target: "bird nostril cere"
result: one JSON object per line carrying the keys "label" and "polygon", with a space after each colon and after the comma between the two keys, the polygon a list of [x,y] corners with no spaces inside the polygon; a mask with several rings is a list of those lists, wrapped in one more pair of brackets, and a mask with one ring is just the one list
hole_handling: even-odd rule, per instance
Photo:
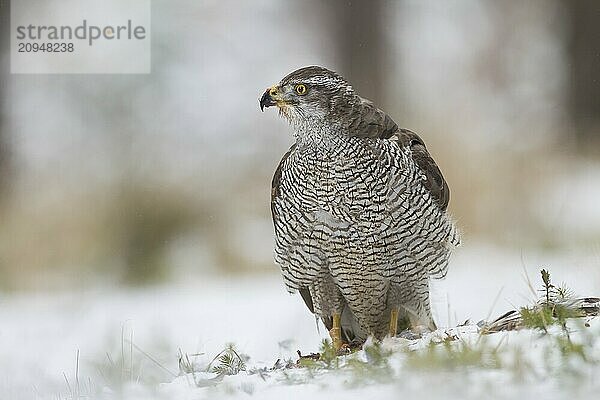
{"label": "bird nostril cere", "polygon": [[275,88],[271,88],[273,89],[270,89],[269,93],[272,97],[273,96],[277,95],[278,92],[277,91]]}

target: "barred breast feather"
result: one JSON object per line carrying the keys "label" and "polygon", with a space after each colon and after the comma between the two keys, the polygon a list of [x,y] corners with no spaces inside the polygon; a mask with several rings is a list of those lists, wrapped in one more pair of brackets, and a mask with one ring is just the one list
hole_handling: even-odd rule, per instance
{"label": "barred breast feather", "polygon": [[351,322],[354,337],[363,337],[367,334],[383,335],[390,317],[384,317],[391,307],[400,306],[411,317],[433,326],[429,305],[429,278],[443,278],[447,273],[450,250],[460,242],[458,231],[446,211],[450,196],[448,186],[420,137],[412,131],[401,129],[384,113],[365,100],[361,105],[353,135],[320,133],[327,144],[296,143],[285,154],[273,176],[271,209],[275,228],[275,261],[280,266],[286,287],[291,292],[299,291],[309,308],[326,321],[335,309],[346,308]]}

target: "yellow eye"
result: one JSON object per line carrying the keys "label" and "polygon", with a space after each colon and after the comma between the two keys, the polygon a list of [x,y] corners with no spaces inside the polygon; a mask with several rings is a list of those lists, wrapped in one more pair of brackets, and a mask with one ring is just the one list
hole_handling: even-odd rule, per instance
{"label": "yellow eye", "polygon": [[298,84],[297,86],[296,84],[295,90],[298,95],[305,95],[307,92],[307,87],[303,84]]}

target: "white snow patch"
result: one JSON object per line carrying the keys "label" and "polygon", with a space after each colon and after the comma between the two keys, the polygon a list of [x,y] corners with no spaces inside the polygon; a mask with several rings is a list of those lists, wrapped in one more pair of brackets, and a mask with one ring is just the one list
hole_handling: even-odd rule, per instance
{"label": "white snow patch", "polygon": [[[0,295],[0,399],[104,398],[109,399],[208,399],[253,397],[259,399],[303,398],[326,399],[383,398],[412,396],[422,398],[528,398],[535,395],[550,399],[574,396],[593,398],[600,388],[599,366],[575,361],[571,369],[562,366],[550,339],[528,331],[495,334],[485,338],[490,346],[500,345],[506,368],[461,368],[456,371],[413,369],[407,361],[407,351],[425,350],[429,339],[439,340],[448,334],[458,336],[468,344],[478,340],[473,323],[501,314],[509,309],[530,303],[534,296],[523,277],[526,270],[535,288],[539,287],[538,271],[541,266],[548,267],[555,282],[565,281],[580,296],[598,296],[600,289],[600,270],[595,257],[535,253],[526,251],[506,252],[493,247],[471,243],[459,250],[451,262],[449,278],[435,284],[434,305],[441,329],[436,333],[414,341],[403,339],[384,341],[383,347],[395,351],[390,358],[391,375],[377,379],[367,376],[360,379],[349,369],[318,371],[312,375],[305,369],[278,369],[262,375],[245,372],[221,378],[203,369],[229,343],[234,343],[239,352],[249,355],[247,370],[272,367],[277,359],[297,359],[296,349],[304,354],[317,351],[327,331],[317,325],[299,297],[287,294],[279,275],[196,281],[135,290],[107,289],[58,294],[33,294]],[[197,376],[179,376],[178,355],[180,351],[192,360]],[[595,359],[600,361],[600,326],[595,321],[587,331],[594,334],[591,345]],[[519,356],[534,366],[522,373],[510,370]],[[445,329],[467,319],[473,322],[465,327]],[[352,356],[364,361],[366,354],[359,352]],[[79,370],[76,374],[77,351],[79,355]]]}

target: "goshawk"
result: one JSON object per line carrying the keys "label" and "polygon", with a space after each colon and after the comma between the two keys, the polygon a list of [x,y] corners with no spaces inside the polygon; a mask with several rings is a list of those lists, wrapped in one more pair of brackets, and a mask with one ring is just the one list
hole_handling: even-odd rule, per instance
{"label": "goshawk", "polygon": [[310,310],[320,318],[329,330],[335,347],[339,348],[343,342],[362,341],[371,334],[377,338],[397,334],[399,317],[414,325],[424,325],[434,329],[429,300],[429,280],[446,276],[450,252],[460,241],[457,230],[446,210],[449,200],[449,188],[421,138],[412,131],[399,128],[393,120],[370,101],[360,97],[346,80],[334,72],[322,67],[311,66],[296,70],[268,89],[260,99],[260,108],[275,106],[293,128],[295,143],[283,157],[273,177],[271,207],[275,233],[275,260],[281,270],[286,287],[291,292],[299,292]]}

